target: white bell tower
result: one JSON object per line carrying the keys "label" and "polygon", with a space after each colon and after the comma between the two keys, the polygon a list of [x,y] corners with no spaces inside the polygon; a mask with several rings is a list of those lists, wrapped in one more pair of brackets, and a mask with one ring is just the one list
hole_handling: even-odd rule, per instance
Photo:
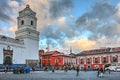
{"label": "white bell tower", "polygon": [[18,25],[18,29],[15,34],[16,34],[16,38],[21,40],[25,38],[25,37],[29,37],[33,38],[33,36],[35,40],[36,38],[37,40],[39,33],[40,32],[36,31],[36,26],[37,22],[36,13],[31,10],[28,4],[27,6],[26,4],[26,8],[23,10],[19,12],[19,16],[17,17]]}
{"label": "white bell tower", "polygon": [[16,35],[16,39],[23,41],[25,46],[25,57],[28,57],[25,59],[32,60],[38,59],[39,44],[39,33],[36,29],[37,22],[36,13],[30,9],[29,5],[26,5],[26,8],[23,10],[19,12],[19,16],[17,18],[18,25],[18,29],[15,33]]}

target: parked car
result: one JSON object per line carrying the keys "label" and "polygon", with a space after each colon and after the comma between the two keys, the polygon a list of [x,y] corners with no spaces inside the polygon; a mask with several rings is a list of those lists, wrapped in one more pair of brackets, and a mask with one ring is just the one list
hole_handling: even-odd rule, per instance
{"label": "parked car", "polygon": [[116,72],[120,72],[120,67],[116,67],[115,70]]}
{"label": "parked car", "polygon": [[4,69],[0,69],[0,72],[4,72]]}
{"label": "parked car", "polygon": [[116,66],[108,66],[110,67],[106,67],[105,70],[117,71],[116,70]]}

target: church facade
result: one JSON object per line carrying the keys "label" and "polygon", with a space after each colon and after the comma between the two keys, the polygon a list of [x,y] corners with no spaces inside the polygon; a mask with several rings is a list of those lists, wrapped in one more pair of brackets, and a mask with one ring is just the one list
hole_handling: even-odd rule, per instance
{"label": "church facade", "polygon": [[29,5],[27,5],[25,9],[19,12],[19,16],[17,18],[17,31],[15,33],[15,38],[5,37],[7,36],[1,35],[0,36],[0,64],[8,65],[15,64],[29,64],[27,65],[34,63],[36,64],[34,65],[37,65],[39,58],[38,54],[39,48],[39,33],[36,28],[37,28],[37,22],[36,13],[30,9]]}

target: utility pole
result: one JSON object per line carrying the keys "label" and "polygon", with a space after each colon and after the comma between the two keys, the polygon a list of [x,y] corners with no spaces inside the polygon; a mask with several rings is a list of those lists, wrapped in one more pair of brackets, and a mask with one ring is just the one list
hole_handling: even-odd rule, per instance
{"label": "utility pole", "polygon": [[47,48],[46,49],[48,53],[49,51],[49,41],[47,37]]}
{"label": "utility pole", "polygon": [[72,47],[70,45],[70,55],[72,52]]}

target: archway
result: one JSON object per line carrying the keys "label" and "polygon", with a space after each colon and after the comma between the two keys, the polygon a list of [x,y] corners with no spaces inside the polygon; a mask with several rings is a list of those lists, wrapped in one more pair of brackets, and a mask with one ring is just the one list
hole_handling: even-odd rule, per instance
{"label": "archway", "polygon": [[10,46],[7,46],[7,49],[3,48],[3,56],[4,56],[3,60],[3,64],[6,65],[11,65],[12,64],[13,54],[13,50],[10,50]]}
{"label": "archway", "polygon": [[6,56],[5,61],[5,63],[3,64],[7,65],[11,65],[11,63],[12,65],[10,56]]}

